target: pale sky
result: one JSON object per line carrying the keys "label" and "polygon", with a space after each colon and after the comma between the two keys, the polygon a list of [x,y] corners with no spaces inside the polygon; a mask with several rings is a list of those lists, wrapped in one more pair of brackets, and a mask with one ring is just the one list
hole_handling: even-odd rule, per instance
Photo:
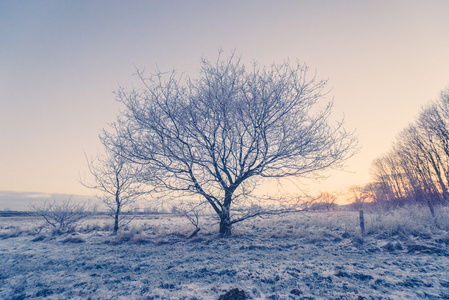
{"label": "pale sky", "polygon": [[308,186],[313,191],[345,191],[349,186],[370,182],[369,169],[372,160],[389,149],[396,135],[416,117],[422,105],[439,97],[439,92],[449,85],[449,0],[401,1],[234,1],[5,1],[0,2],[0,191],[55,193],[91,195],[91,191],[82,186],[77,179],[87,171],[84,154],[93,155],[102,148],[98,138],[99,131],[115,120],[119,107],[112,94],[119,86],[130,87],[135,80],[132,75],[136,65],[139,69],[168,71],[174,68],[193,77],[197,74],[201,57],[215,59],[219,47],[228,53],[235,48],[245,62],[258,61],[262,66],[286,60],[305,62],[321,78],[328,78],[331,90],[328,100],[335,99],[334,113],[337,118],[344,115],[347,129],[356,131],[361,147],[361,151],[347,162],[347,172],[332,172],[330,178]]}

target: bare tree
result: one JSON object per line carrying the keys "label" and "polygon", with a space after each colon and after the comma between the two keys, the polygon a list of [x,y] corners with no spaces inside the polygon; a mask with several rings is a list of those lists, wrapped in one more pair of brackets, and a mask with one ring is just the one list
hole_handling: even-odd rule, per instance
{"label": "bare tree", "polygon": [[68,231],[72,230],[76,227],[76,223],[89,215],[85,208],[85,204],[80,204],[72,202],[71,197],[67,200],[57,201],[56,200],[50,201],[46,201],[40,206],[34,205],[30,205],[31,210],[39,216],[43,217],[46,223],[48,224],[55,230],[54,233],[59,234],[65,233]]}
{"label": "bare tree", "polygon": [[[97,155],[95,159],[90,160],[86,157],[88,167],[89,171],[93,177],[93,182],[89,183],[85,180],[81,180],[82,185],[95,190],[99,192],[97,196],[110,210],[114,219],[113,235],[117,234],[118,229],[125,222],[130,213],[129,208],[140,196],[144,194],[144,190],[137,177],[139,173],[139,166],[125,159],[120,153],[114,152],[105,147],[105,153]],[[124,210],[128,207],[128,211]]]}
{"label": "bare tree", "polygon": [[172,206],[172,213],[176,215],[184,217],[189,220],[189,221],[195,228],[195,229],[187,238],[189,239],[197,235],[197,234],[200,230],[199,222],[201,213],[204,209],[204,203],[198,203],[200,204],[188,202],[190,203],[180,203],[176,206]]}
{"label": "bare tree", "polygon": [[261,69],[255,62],[248,70],[234,54],[223,61],[219,55],[217,61],[211,62],[203,59],[199,76],[195,79],[178,77],[174,71],[169,74],[158,73],[148,78],[141,72],[137,73],[143,85],[141,89],[120,89],[117,93],[117,99],[124,104],[125,108],[114,125],[114,132],[106,134],[111,144],[127,158],[144,166],[142,175],[146,182],[159,189],[200,196],[213,208],[220,221],[219,233],[227,235],[231,234],[232,225],[261,212],[251,212],[232,218],[231,209],[235,206],[241,209],[245,206],[242,202],[250,195],[261,178],[275,178],[317,176],[330,167],[339,167],[353,152],[356,142],[352,134],[345,131],[341,122],[329,125],[332,102],[320,108],[316,103],[325,96],[326,81],[317,80],[315,76],[308,77],[308,67],[299,63],[292,66],[289,62]]}
{"label": "bare tree", "polygon": [[329,210],[333,209],[337,206],[336,201],[338,197],[338,195],[327,192],[321,192],[318,196],[312,197],[307,201],[305,203],[307,210]]}
{"label": "bare tree", "polygon": [[434,216],[434,203],[449,203],[449,119],[448,92],[443,92],[439,101],[433,102],[423,107],[416,121],[403,130],[398,136],[390,152],[375,160],[372,165],[372,173],[374,180],[384,188],[384,197],[391,202],[409,202],[424,203],[428,205],[431,212]]}
{"label": "bare tree", "polygon": [[442,106],[437,103],[432,103],[423,109],[417,121],[417,126],[421,133],[421,140],[420,149],[424,156],[429,163],[432,170],[432,173],[441,191],[443,201],[449,204],[449,194],[448,190],[449,176],[449,169],[448,165],[449,161],[449,150],[448,146],[449,140],[449,119],[445,119],[442,111],[441,110]]}
{"label": "bare tree", "polygon": [[361,185],[352,185],[348,190],[349,193],[352,197],[352,205],[353,205],[355,209],[361,209],[363,208],[365,203],[369,200],[370,195],[369,190],[367,190],[365,186]]}

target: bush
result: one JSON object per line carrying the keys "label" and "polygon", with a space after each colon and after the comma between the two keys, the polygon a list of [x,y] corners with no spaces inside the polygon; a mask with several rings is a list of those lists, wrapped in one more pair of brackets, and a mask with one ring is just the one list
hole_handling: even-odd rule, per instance
{"label": "bush", "polygon": [[53,228],[53,234],[61,234],[69,232],[74,230],[78,221],[88,216],[89,214],[86,210],[84,204],[78,204],[72,203],[71,199],[70,199],[59,202],[55,201],[50,202],[46,201],[42,206],[31,206],[32,211],[36,213],[39,216],[43,217],[47,224]]}

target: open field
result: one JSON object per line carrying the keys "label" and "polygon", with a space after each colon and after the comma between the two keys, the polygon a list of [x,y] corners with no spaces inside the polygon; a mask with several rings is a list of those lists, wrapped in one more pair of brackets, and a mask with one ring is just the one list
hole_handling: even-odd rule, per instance
{"label": "open field", "polygon": [[285,215],[266,219],[256,219],[235,225],[233,237],[220,237],[217,233],[217,225],[212,217],[204,217],[200,225],[202,229],[197,236],[191,239],[184,238],[195,229],[186,219],[171,215],[155,215],[141,216],[114,237],[110,236],[111,219],[93,218],[82,221],[72,233],[53,237],[47,229],[38,230],[43,221],[34,217],[0,217],[0,299],[46,298],[56,299],[216,299],[235,288],[243,290],[248,299],[449,299],[449,209],[439,208],[436,226],[425,209],[414,208],[386,213],[366,213],[367,236],[362,238],[359,233],[357,212],[342,211]]}

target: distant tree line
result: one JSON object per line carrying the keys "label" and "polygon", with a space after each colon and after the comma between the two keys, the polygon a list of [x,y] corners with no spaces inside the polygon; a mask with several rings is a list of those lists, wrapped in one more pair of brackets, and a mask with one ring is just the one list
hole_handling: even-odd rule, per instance
{"label": "distant tree line", "polygon": [[389,152],[380,156],[372,162],[371,171],[373,182],[363,187],[364,198],[372,198],[373,202],[389,207],[412,203],[420,203],[428,205],[432,213],[435,204],[449,204],[449,88],[442,92],[439,99],[430,103],[422,108],[416,120],[402,131],[398,136]]}

